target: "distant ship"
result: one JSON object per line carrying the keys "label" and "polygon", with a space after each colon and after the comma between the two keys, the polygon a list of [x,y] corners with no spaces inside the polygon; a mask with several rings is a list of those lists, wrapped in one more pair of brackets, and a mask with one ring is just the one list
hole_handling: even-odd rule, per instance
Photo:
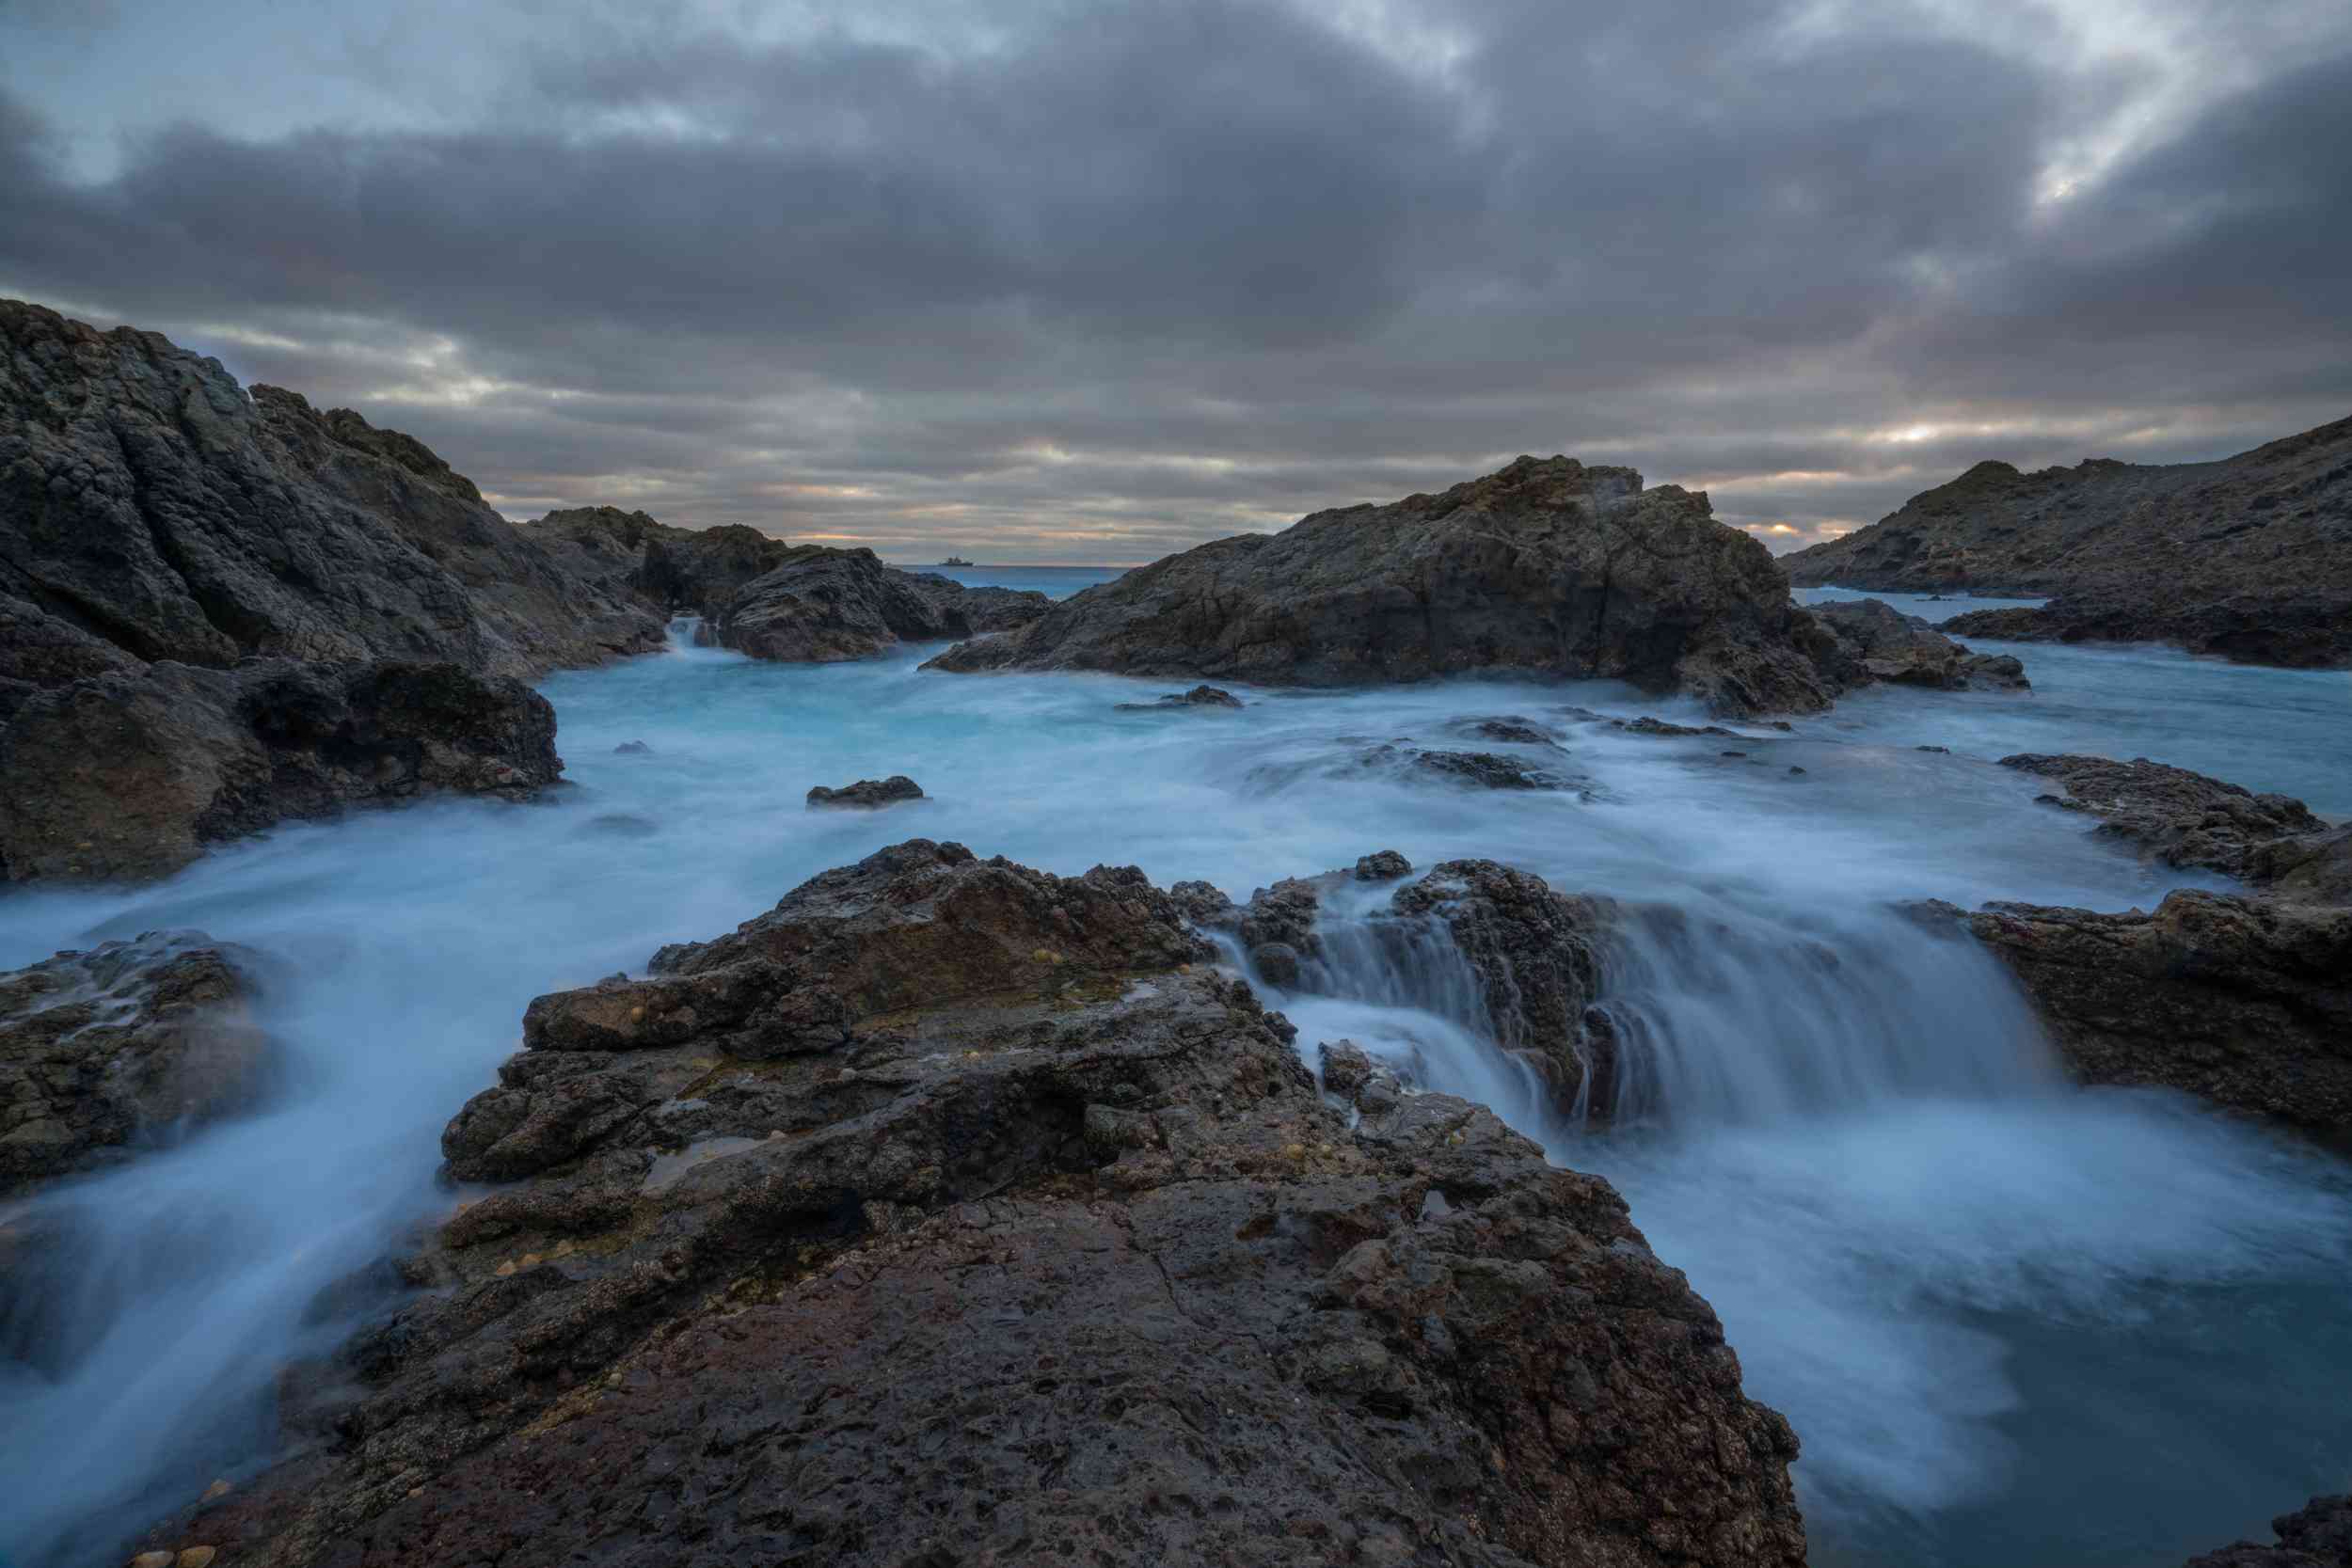
{"label": "distant ship", "polygon": [[938,564],[946,567],[971,567],[976,563],[971,561],[958,556],[951,555]]}

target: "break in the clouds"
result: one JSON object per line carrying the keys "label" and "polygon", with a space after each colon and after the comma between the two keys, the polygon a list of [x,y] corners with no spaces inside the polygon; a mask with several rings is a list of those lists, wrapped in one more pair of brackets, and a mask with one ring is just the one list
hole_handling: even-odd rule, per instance
{"label": "break in the clouds", "polygon": [[0,288],[105,324],[129,321],[429,441],[514,515],[607,500],[687,525],[745,521],[791,537],[868,542],[889,557],[1128,562],[1321,507],[1443,485],[1521,451],[1565,451],[1711,491],[1719,514],[1785,547],[1866,522],[1971,463],[2212,457],[2352,411],[2352,13],[2338,0],[2066,0],[2013,6],[1677,0],[1624,8],[1531,0],[943,5],[548,4],[0,0]]}

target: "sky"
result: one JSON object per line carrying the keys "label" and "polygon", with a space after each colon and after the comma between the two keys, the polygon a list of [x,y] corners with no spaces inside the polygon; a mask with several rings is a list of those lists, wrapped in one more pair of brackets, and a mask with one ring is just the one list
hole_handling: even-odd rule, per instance
{"label": "sky", "polygon": [[2210,459],[2352,413],[2352,7],[2344,0],[1666,0],[968,1],[842,0],[0,0],[0,289],[95,323],[157,329],[230,368],[422,437],[518,521],[558,506],[612,503],[689,527],[744,522],[793,539],[871,545],[888,560],[1131,563],[1318,509],[1440,488],[1525,453],[1563,452],[1709,492],[1718,515],[1782,551],[1864,525],[1974,463]]}

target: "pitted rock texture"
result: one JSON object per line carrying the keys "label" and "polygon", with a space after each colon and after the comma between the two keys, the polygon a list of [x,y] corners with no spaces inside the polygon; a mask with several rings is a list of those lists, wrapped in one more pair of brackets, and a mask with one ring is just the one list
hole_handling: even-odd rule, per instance
{"label": "pitted rock texture", "polygon": [[1407,681],[1478,671],[1624,679],[1652,690],[1689,692],[1723,713],[1823,709],[1835,694],[1808,650],[1820,634],[1788,601],[1784,578],[1756,540],[1713,519],[1706,497],[1668,485],[1646,490],[1633,469],[1522,457],[1498,472],[1437,494],[1314,514],[1277,535],[1237,535],[1168,558],[1057,603],[1024,630],[959,645],[926,667],[952,671],[1069,669],[1311,686]]}
{"label": "pitted rock texture", "polygon": [[[581,992],[547,1000],[509,1085],[607,1107],[562,1161],[460,1210],[410,1268],[435,1286],[345,1354],[357,1395],[332,1416],[323,1449],[221,1498],[203,1518],[225,1560],[285,1568],[449,1560],[509,1565],[820,1560],[853,1567],[955,1562],[1606,1564],[1796,1568],[1805,1550],[1786,1472],[1796,1445],[1784,1420],[1741,1395],[1737,1357],[1681,1275],[1653,1257],[1606,1182],[1558,1169],[1484,1110],[1438,1095],[1396,1096],[1350,1118],[1320,1094],[1282,1019],[1202,965],[1175,904],[1130,871],[1059,879],[917,840],[817,879],[740,932],[669,958],[704,976],[758,958],[799,966],[800,984],[854,1003],[848,1029],[799,1053],[739,1055],[740,1022],[555,1039]],[[1051,954],[977,990],[978,952]]]}
{"label": "pitted rock texture", "polygon": [[2331,1132],[2352,1126],[2352,910],[2182,890],[2168,895],[2153,912],[2098,913],[2074,909],[1995,902],[1966,918],[1967,927],[2007,964],[2033,1001],[2074,1076],[2087,1083],[2172,1086],[2226,1107]]}
{"label": "pitted rock texture", "polygon": [[167,662],[34,696],[0,732],[0,880],[143,879],[180,870],[210,846],[252,834],[285,820],[330,816],[352,805],[389,803],[440,791],[527,800],[559,781],[554,711],[546,699],[516,680],[480,676],[453,664],[311,664],[256,660],[227,672]]}
{"label": "pitted rock texture", "polygon": [[2085,639],[2176,641],[2190,649],[2255,662],[2312,666],[2352,665],[2352,418],[2211,463],[2141,467],[2106,459],[2026,473],[1999,461],[1981,463],[1948,483],[1922,493],[1876,525],[1781,558],[1792,582],[1912,593],[1966,588],[1982,594],[2055,594],[2042,609],[1973,611],[1943,624],[1956,635],[2070,641]]}
{"label": "pitted rock texture", "polygon": [[[2126,763],[2090,755],[2021,753],[2001,758],[2000,766],[2059,782],[2065,794],[2042,797],[2045,802],[2099,818],[2099,832],[2136,844],[2149,856],[2169,866],[2204,868],[2257,881],[2283,875],[2327,851],[2328,826],[2296,799],[2275,793],[2260,794],[2201,774],[2140,758]],[[2298,841],[2264,856],[2257,852],[2283,839]],[[2315,866],[2308,879],[2316,885],[2324,873]]]}
{"label": "pitted rock texture", "polygon": [[0,1199],[49,1180],[84,1171],[252,1104],[264,1088],[272,1064],[268,1040],[250,1016],[256,957],[192,931],[167,931],[72,952],[0,975]]}

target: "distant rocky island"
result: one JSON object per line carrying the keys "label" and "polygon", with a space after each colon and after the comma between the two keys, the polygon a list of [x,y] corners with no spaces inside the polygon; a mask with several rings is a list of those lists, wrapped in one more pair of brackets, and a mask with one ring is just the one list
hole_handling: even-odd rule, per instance
{"label": "distant rocky island", "polygon": [[954,568],[968,567],[974,566],[975,562],[960,556],[951,555],[939,562],[939,566]]}
{"label": "distant rocky island", "polygon": [[2352,419],[2345,419],[2210,463],[2143,467],[2103,458],[2026,473],[2002,462],[1985,461],[1866,529],[1781,558],[1792,583],[1882,591],[2053,597],[2040,609],[1977,610],[1943,624],[1955,634],[2034,641],[2158,641],[2248,662],[2305,667],[2352,666]]}

